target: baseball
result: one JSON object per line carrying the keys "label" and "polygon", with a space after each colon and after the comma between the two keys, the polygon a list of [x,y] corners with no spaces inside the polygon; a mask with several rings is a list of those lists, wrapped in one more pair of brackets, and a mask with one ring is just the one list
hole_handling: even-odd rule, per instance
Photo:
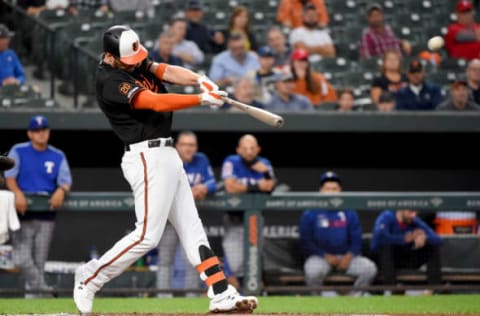
{"label": "baseball", "polygon": [[439,36],[434,36],[428,40],[428,48],[433,51],[434,51],[438,50],[442,48],[444,44],[444,40],[443,37]]}

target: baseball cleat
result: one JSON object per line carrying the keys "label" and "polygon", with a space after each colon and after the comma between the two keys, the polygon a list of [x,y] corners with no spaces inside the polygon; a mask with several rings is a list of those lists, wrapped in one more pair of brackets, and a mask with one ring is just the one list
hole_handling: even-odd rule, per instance
{"label": "baseball cleat", "polygon": [[254,309],[258,306],[258,301],[256,297],[252,296],[243,296],[239,294],[235,288],[231,285],[229,285],[226,291],[216,295],[210,295],[211,289],[209,289],[208,295],[211,299],[209,309],[211,313],[252,313]]}
{"label": "baseball cleat", "polygon": [[75,282],[73,294],[74,301],[77,308],[81,313],[91,313],[93,304],[93,300],[95,295],[96,294],[92,291],[81,281],[85,279],[83,273],[82,266],[77,268],[75,275]]}

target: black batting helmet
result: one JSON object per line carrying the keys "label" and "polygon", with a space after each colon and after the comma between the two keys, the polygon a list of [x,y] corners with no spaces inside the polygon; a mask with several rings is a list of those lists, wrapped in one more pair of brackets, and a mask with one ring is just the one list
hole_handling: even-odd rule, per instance
{"label": "black batting helmet", "polygon": [[144,60],[147,56],[148,52],[143,45],[141,45],[138,35],[133,30],[127,26],[119,25],[114,25],[104,32],[103,39],[104,51],[109,52],[125,64],[134,65]]}

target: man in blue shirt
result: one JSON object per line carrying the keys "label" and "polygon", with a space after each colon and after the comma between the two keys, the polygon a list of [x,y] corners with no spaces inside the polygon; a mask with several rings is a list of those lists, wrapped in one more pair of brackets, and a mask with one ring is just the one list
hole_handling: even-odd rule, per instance
{"label": "man in blue shirt", "polygon": [[[61,207],[66,196],[70,189],[72,182],[71,172],[65,154],[60,150],[48,144],[50,135],[49,125],[46,117],[38,115],[31,118],[28,128],[28,135],[30,142],[15,144],[9,152],[9,157],[15,160],[15,167],[5,172],[6,185],[15,195],[15,204],[21,223],[21,229],[12,235],[12,240],[15,251],[15,262],[21,268],[25,278],[25,283],[26,290],[42,290],[49,289],[44,276],[44,269],[54,228],[54,222],[56,214],[55,210]],[[49,197],[48,205],[44,211],[28,211],[27,195],[40,195]]]}
{"label": "man in blue shirt", "polygon": [[409,65],[407,74],[409,81],[408,86],[401,88],[396,94],[396,110],[434,110],[443,100],[440,88],[435,84],[425,81],[425,71],[422,62],[415,58]]}
{"label": "man in blue shirt", "polygon": [[220,86],[233,85],[238,80],[249,75],[253,76],[260,67],[259,61],[257,55],[247,49],[246,36],[240,33],[232,33],[228,40],[228,49],[215,56],[212,61],[209,73],[209,77]]}
{"label": "man in blue shirt", "polygon": [[[236,150],[237,154],[226,157],[222,165],[222,178],[226,192],[232,194],[259,193],[271,193],[275,187],[276,181],[271,163],[267,158],[259,156],[261,149],[255,136],[248,134],[244,134],[240,139]],[[228,261],[229,270],[232,274],[226,274],[228,278],[237,277],[240,283],[243,276],[243,246],[244,238],[243,211],[231,211],[226,214],[225,219],[225,232],[222,244],[225,256]]]}
{"label": "man in blue shirt", "polygon": [[271,111],[280,112],[305,112],[310,111],[310,112],[315,110],[309,99],[306,96],[299,94],[293,92],[295,88],[295,80],[292,74],[288,73],[287,74],[281,73],[274,77],[271,81],[275,81],[275,86],[276,90],[273,94],[269,102],[265,104],[265,108]]}
{"label": "man in blue shirt", "polygon": [[371,245],[371,249],[377,256],[380,269],[383,274],[385,285],[394,285],[396,280],[396,269],[402,268],[413,269],[417,269],[422,265],[426,263],[427,267],[427,276],[429,284],[441,284],[441,266],[439,250],[442,240],[425,222],[418,218],[416,210],[400,209],[395,211],[389,210],[382,212],[377,218],[375,223]]}
{"label": "man in blue shirt", "polygon": [[19,85],[25,83],[25,75],[23,67],[20,62],[17,55],[13,50],[9,49],[10,39],[13,34],[4,24],[0,24],[0,86],[13,85]]}
{"label": "man in blue shirt", "polygon": [[[316,287],[322,286],[325,276],[333,270],[357,277],[353,287],[362,287],[369,286],[375,278],[377,271],[376,265],[369,259],[361,255],[362,235],[362,230],[357,213],[353,210],[332,210],[308,209],[302,215],[300,225],[300,238],[303,249],[307,258],[304,265],[305,278],[307,286]],[[319,192],[331,194],[342,192],[341,179],[332,170],[321,175]],[[361,291],[353,291],[351,295],[363,295]]]}
{"label": "man in blue shirt", "polygon": [[[215,194],[216,188],[216,183],[213,171],[208,158],[204,153],[198,152],[198,143],[196,134],[191,131],[184,131],[179,133],[177,139],[176,148],[183,162],[183,166],[192,190],[193,195],[195,200],[203,200],[209,195]],[[178,236],[172,224],[168,222],[159,244],[158,250],[159,256],[157,275],[157,289],[166,290],[172,288],[172,268],[174,265],[175,256],[178,246],[180,245]],[[185,277],[184,288],[189,289],[198,289],[201,285],[198,273],[189,263],[182,248],[182,252],[181,260],[176,261],[177,265],[183,265],[185,270]],[[157,296],[162,297],[172,297],[171,293],[162,292]]]}

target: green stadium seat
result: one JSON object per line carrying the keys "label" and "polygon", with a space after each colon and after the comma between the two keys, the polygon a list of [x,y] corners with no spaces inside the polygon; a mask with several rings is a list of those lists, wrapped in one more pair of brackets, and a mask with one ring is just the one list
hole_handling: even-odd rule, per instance
{"label": "green stadium seat", "polygon": [[312,63],[312,68],[320,72],[330,72],[337,73],[350,70],[351,68],[351,63],[347,58],[341,57],[335,57],[331,58],[323,58],[319,61],[314,63]]}

